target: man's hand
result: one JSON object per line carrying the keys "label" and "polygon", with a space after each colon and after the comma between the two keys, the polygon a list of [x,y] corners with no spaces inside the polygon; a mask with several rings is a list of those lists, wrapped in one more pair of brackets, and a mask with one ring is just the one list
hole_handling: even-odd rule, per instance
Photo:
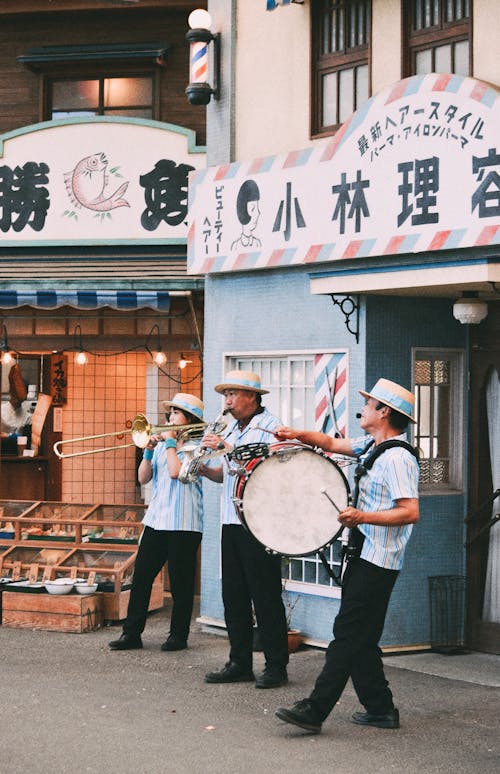
{"label": "man's hand", "polygon": [[223,449],[227,452],[232,450],[232,447],[228,444],[226,444],[224,440],[221,436],[209,433],[202,437],[201,444],[202,448],[210,449],[214,451],[222,451]]}
{"label": "man's hand", "polygon": [[351,528],[355,527],[359,524],[363,523],[364,513],[353,507],[349,506],[341,511],[339,515],[339,521],[343,526]]}

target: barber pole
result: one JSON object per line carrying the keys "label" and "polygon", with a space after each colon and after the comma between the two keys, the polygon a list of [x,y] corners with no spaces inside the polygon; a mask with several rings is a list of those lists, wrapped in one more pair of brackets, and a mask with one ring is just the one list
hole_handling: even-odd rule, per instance
{"label": "barber pole", "polygon": [[195,41],[190,44],[190,83],[206,83],[208,80],[208,43],[203,41]]}
{"label": "barber pole", "polygon": [[314,360],[315,412],[315,429],[335,437],[345,437],[347,430],[347,392],[348,354],[343,351],[334,353],[316,354]]}

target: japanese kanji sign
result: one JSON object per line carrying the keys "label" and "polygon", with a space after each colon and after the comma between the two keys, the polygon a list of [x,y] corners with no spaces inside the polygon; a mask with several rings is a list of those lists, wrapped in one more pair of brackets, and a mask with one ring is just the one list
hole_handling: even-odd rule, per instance
{"label": "japanese kanji sign", "polygon": [[500,242],[500,95],[493,87],[469,78],[434,74],[406,79],[379,93],[353,114],[328,143],[321,142],[306,150],[218,167],[190,175],[189,204],[188,264],[190,273],[223,272],[325,262],[343,259],[494,244]]}
{"label": "japanese kanji sign", "polygon": [[0,238],[3,244],[64,244],[148,242],[185,244],[187,233],[187,193],[189,172],[205,166],[205,156],[195,144],[193,132],[176,126],[150,121],[98,117],[50,122],[29,127],[0,137]]}
{"label": "japanese kanji sign", "polygon": [[65,405],[67,401],[67,356],[62,353],[57,355],[52,355],[50,359],[50,394],[52,397],[52,406],[57,407]]}

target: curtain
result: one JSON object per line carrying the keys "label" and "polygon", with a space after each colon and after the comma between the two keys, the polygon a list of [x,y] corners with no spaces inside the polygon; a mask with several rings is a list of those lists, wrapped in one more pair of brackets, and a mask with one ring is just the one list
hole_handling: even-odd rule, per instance
{"label": "curtain", "polygon": [[[500,522],[496,522],[492,527],[489,533],[489,546],[483,614],[483,621],[500,623]],[[493,367],[489,376],[486,389],[486,401],[488,424],[493,491],[500,487],[500,412],[499,408],[500,388],[499,373]],[[499,512],[500,506],[499,497],[493,503],[492,517]]]}

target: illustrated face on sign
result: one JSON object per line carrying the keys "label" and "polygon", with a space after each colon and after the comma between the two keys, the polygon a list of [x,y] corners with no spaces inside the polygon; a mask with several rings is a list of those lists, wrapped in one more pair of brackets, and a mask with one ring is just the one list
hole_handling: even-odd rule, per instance
{"label": "illustrated face on sign", "polygon": [[242,226],[240,237],[232,243],[232,249],[252,248],[261,246],[261,241],[253,233],[257,226],[260,215],[259,201],[260,199],[260,191],[254,180],[245,180],[241,186],[238,193],[236,205],[237,216]]}
{"label": "illustrated face on sign", "polygon": [[248,214],[250,219],[246,227],[246,232],[253,232],[255,229],[259,220],[260,212],[258,200],[253,201],[249,201],[247,208]]}

